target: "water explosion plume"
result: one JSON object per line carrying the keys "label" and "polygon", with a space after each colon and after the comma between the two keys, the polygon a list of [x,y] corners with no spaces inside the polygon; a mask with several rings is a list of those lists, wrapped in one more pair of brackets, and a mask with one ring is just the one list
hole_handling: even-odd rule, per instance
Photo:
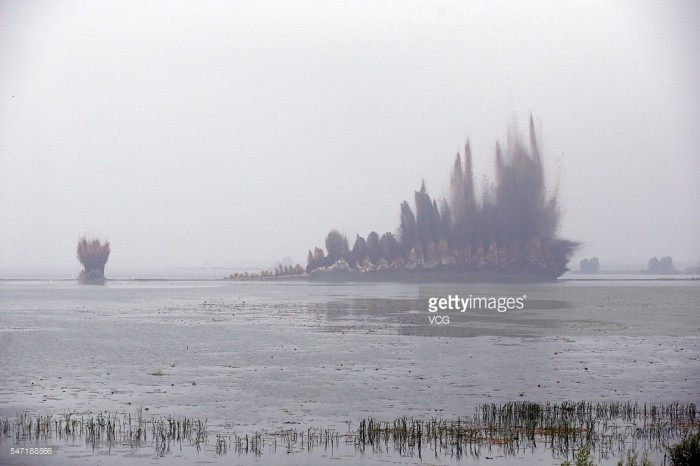
{"label": "water explosion plume", "polygon": [[531,116],[529,130],[529,148],[513,127],[509,133],[506,151],[497,143],[495,158],[496,183],[485,186],[480,199],[476,197],[470,144],[466,144],[463,157],[458,152],[452,171],[448,198],[439,203],[431,198],[423,183],[414,198],[414,209],[405,200],[400,206],[400,223],[397,234],[387,233],[380,237],[376,232],[370,233],[366,241],[358,235],[354,248],[349,249],[346,238],[333,229],[326,239],[327,257],[319,247],[309,254],[308,272],[321,268],[357,269],[367,271],[380,269],[417,270],[443,270],[459,272],[470,278],[498,280],[505,277],[528,279],[556,279],[567,270],[566,265],[578,243],[557,237],[559,213],[556,191],[549,199],[546,194],[544,170]]}
{"label": "water explosion plume", "polygon": [[[510,131],[506,153],[497,143],[496,150],[496,185],[485,187],[480,204],[476,200],[472,168],[472,160],[469,142],[465,148],[463,165],[459,154],[457,154],[451,179],[449,200],[444,201],[441,213],[442,236],[423,237],[423,247],[430,247],[430,240],[437,243],[446,238],[450,250],[460,251],[464,261],[478,267],[500,268],[512,271],[530,271],[556,278],[566,271],[566,265],[577,243],[555,237],[560,219],[556,191],[550,198],[546,197],[544,171],[535,133],[533,121],[530,117],[529,133],[530,139],[529,149],[514,128]],[[416,196],[416,210],[428,202],[422,201],[419,205],[418,198],[428,196],[420,191]]]}
{"label": "water explosion plume", "polygon": [[80,278],[89,279],[104,279],[104,271],[105,265],[108,260],[111,251],[109,242],[107,240],[103,245],[99,239],[93,239],[89,240],[84,236],[79,239],[77,250],[77,257],[84,269],[80,274]]}

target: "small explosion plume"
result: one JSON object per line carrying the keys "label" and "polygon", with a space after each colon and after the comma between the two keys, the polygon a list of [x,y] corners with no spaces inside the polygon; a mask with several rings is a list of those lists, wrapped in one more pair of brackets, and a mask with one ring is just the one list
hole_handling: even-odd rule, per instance
{"label": "small explosion plume", "polygon": [[[528,148],[514,128],[510,131],[506,151],[497,144],[495,157],[496,179],[494,184],[487,184],[480,199],[476,197],[470,145],[466,144],[464,156],[457,154],[452,172],[448,197],[439,203],[428,195],[424,184],[415,192],[414,209],[405,200],[401,205],[397,239],[390,232],[381,237],[384,246],[376,245],[374,255],[365,251],[379,236],[373,231],[366,242],[359,236],[354,249],[349,249],[345,240],[337,231],[332,231],[326,241],[328,257],[318,248],[309,255],[308,272],[320,267],[330,267],[342,258],[350,269],[359,268],[364,271],[385,268],[416,270],[439,269],[463,272],[470,276],[540,278],[554,279],[563,274],[577,243],[557,237],[559,214],[556,192],[548,198],[546,194],[544,171],[538,146],[532,118],[530,118],[530,143]],[[329,244],[340,243],[342,247],[329,248]]]}
{"label": "small explosion plume", "polygon": [[93,239],[89,240],[84,236],[79,239],[77,250],[77,257],[84,268],[80,275],[80,279],[104,279],[104,271],[105,265],[108,260],[110,252],[110,245],[107,240],[103,245],[99,239]]}

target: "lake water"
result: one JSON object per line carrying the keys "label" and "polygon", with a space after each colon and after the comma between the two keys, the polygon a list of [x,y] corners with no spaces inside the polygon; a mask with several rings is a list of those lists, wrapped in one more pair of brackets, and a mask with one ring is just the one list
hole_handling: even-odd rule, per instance
{"label": "lake water", "polygon": [[[13,418],[19,413],[60,416],[69,412],[88,417],[100,413],[136,413],[140,408],[144,416],[207,419],[208,430],[226,435],[315,428],[345,432],[356,429],[360,420],[368,417],[389,421],[404,416],[420,419],[469,417],[480,404],[514,401],[555,402],[567,401],[662,403],[700,403],[700,282],[685,280],[649,280],[563,281],[548,284],[498,285],[332,284],[297,282],[239,282],[208,280],[114,280],[100,287],[59,280],[0,280],[0,418]],[[86,449],[85,442],[57,443],[58,451],[49,458],[9,456],[12,438],[0,442],[0,463],[23,464],[165,464],[198,461],[226,464],[327,464],[334,457],[342,459],[336,464],[388,462],[402,464],[427,463],[424,459],[393,453],[362,454],[353,447],[334,452],[317,449],[314,454],[265,451],[263,456],[212,453],[211,447],[159,456],[147,448],[135,449],[120,445],[110,451]],[[523,309],[475,309],[428,312],[428,298],[467,295],[523,299]],[[493,452],[494,459],[431,457],[427,464],[560,464],[551,454],[524,454],[516,459]],[[448,316],[449,324],[430,323],[433,315]]]}

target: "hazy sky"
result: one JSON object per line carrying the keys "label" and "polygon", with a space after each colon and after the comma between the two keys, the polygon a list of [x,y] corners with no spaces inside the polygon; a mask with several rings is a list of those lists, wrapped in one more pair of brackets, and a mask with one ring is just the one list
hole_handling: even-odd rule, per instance
{"label": "hazy sky", "polygon": [[306,250],[322,244],[329,229],[338,228],[353,241],[356,233],[396,231],[400,201],[411,198],[423,179],[434,198],[445,193],[454,156],[470,137],[477,176],[492,173],[495,141],[504,141],[514,118],[524,130],[531,111],[541,132],[550,187],[559,180],[563,214],[561,236],[583,242],[570,267],[577,269],[580,257],[599,256],[602,263],[643,264],[652,256],[671,255],[676,263],[700,262],[700,8],[696,1],[561,2],[430,1],[208,2],[25,2],[0,0],[0,268],[57,266],[76,273],[75,245],[81,233],[110,239],[113,250],[108,267],[144,269],[167,266],[211,266],[253,263],[267,264],[288,255],[305,265]]}

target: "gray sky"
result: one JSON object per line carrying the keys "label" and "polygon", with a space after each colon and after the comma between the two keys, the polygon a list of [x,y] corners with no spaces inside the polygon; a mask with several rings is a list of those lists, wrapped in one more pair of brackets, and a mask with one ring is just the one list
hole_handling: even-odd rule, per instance
{"label": "gray sky", "polygon": [[433,198],[445,192],[454,155],[470,137],[477,175],[493,173],[494,142],[504,139],[514,118],[524,130],[531,111],[541,129],[550,187],[559,179],[563,237],[583,242],[570,267],[577,268],[580,257],[597,255],[602,263],[643,264],[652,256],[671,255],[676,263],[700,261],[700,7],[694,1],[565,2],[335,1],[303,2],[0,2],[0,268],[55,266],[76,272],[75,245],[81,233],[110,239],[113,250],[108,268],[266,264],[288,255],[305,265],[306,250],[322,243],[331,227],[349,236],[396,230],[401,200],[411,199],[423,177]]}

